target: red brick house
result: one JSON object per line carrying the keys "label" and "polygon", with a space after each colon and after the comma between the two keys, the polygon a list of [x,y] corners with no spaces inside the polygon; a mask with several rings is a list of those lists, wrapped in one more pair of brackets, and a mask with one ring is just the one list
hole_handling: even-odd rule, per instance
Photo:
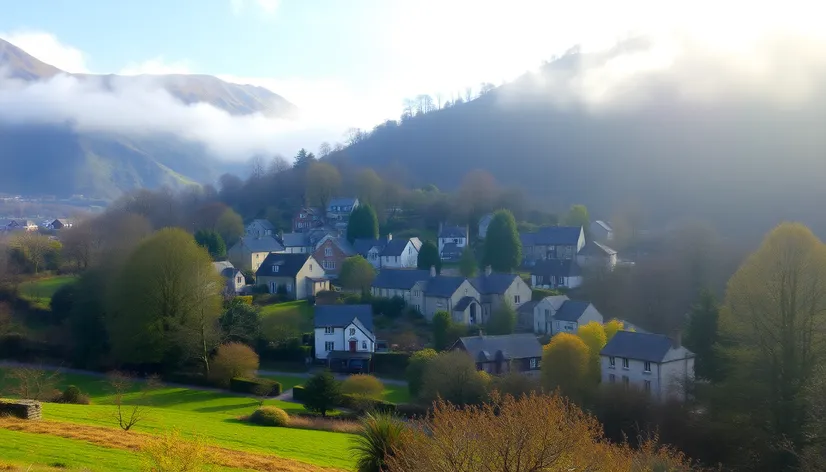
{"label": "red brick house", "polygon": [[324,223],[321,212],[314,208],[302,207],[293,219],[293,231],[298,232],[304,232],[310,229],[322,226]]}
{"label": "red brick house", "polygon": [[353,248],[345,238],[341,237],[336,237],[328,235],[323,238],[318,244],[313,254],[313,258],[318,262],[325,271],[328,276],[337,276],[344,260],[356,254]]}

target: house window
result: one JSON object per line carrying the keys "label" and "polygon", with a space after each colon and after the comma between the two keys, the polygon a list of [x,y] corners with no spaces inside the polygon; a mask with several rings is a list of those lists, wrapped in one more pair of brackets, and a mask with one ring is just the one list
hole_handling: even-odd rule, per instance
{"label": "house window", "polygon": [[276,265],[272,266],[272,272],[274,273],[278,273],[279,271],[279,266],[274,266]]}
{"label": "house window", "polygon": [[644,372],[646,373],[650,373],[651,371],[651,362],[647,361],[645,362],[644,363]]}
{"label": "house window", "polygon": [[310,271],[314,270],[313,269],[313,265],[311,263],[309,266]]}
{"label": "house window", "polygon": [[645,380],[644,383],[644,388],[645,392],[650,392],[651,390],[651,381],[649,380]]}
{"label": "house window", "polygon": [[538,363],[536,358],[531,358],[530,361],[530,368],[532,369],[536,369]]}
{"label": "house window", "polygon": [[623,358],[622,361],[622,365],[623,369],[629,369],[629,359],[627,358]]}
{"label": "house window", "polygon": [[241,276],[238,276],[236,280],[238,281],[236,282],[240,284],[241,282],[242,284],[242,280]]}
{"label": "house window", "polygon": [[333,251],[331,247],[326,247],[325,250],[325,257],[330,257],[333,255]]}
{"label": "house window", "polygon": [[408,247],[408,254],[412,254],[412,247]]}
{"label": "house window", "polygon": [[330,326],[326,326],[325,329],[325,334],[328,335],[334,334],[334,327]]}
{"label": "house window", "polygon": [[610,368],[615,368],[616,364],[616,358],[614,357],[609,357],[609,364]]}
{"label": "house window", "polygon": [[545,316],[547,320],[550,316],[550,311],[549,309],[545,309]]}
{"label": "house window", "polygon": [[291,283],[287,283],[286,285],[286,289],[288,293],[291,293],[293,288]]}
{"label": "house window", "polygon": [[615,374],[609,374],[609,383],[615,383],[616,379]]}
{"label": "house window", "polygon": [[520,297],[519,295],[515,295],[514,298],[514,302],[515,304],[519,304],[520,302]]}
{"label": "house window", "polygon": [[350,328],[349,330],[349,334],[350,336],[354,336],[356,332],[356,329],[354,328]]}
{"label": "house window", "polygon": [[325,351],[329,352],[334,350],[334,342],[330,341],[326,342],[325,343]]}
{"label": "house window", "polygon": [[421,309],[419,304],[417,304],[416,303],[415,308],[418,312],[421,312]]}
{"label": "house window", "polygon": [[366,350],[367,348],[367,343],[366,341],[362,341],[362,349]]}

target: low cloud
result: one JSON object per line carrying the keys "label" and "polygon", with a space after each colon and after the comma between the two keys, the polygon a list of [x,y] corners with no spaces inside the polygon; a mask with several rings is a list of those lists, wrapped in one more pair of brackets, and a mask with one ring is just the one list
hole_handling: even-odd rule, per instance
{"label": "low cloud", "polygon": [[129,76],[146,74],[151,75],[180,74],[188,74],[192,73],[190,63],[187,61],[168,62],[161,56],[142,62],[129,62],[118,74]]}
{"label": "low cloud", "polygon": [[20,48],[42,61],[69,73],[89,73],[87,62],[88,58],[85,53],[76,48],[63,44],[52,34],[43,32],[27,31],[15,31],[10,33],[0,33],[0,37]]}

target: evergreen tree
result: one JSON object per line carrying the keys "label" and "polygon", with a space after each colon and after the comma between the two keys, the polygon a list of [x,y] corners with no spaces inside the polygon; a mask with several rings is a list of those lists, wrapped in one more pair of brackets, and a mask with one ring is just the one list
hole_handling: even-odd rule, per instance
{"label": "evergreen tree", "polygon": [[475,277],[477,273],[477,262],[473,250],[469,247],[465,247],[462,253],[460,261],[460,273],[465,277]]}
{"label": "evergreen tree", "polygon": [[222,260],[226,258],[227,249],[224,241],[217,232],[210,230],[202,230],[197,230],[194,236],[196,243],[207,250],[213,260]]}
{"label": "evergreen tree", "polygon": [[340,402],[341,395],[340,391],[340,387],[338,383],[330,372],[324,371],[310,378],[304,385],[304,396],[303,405],[308,410],[320,413],[323,417],[329,411],[335,408]]}
{"label": "evergreen tree", "polygon": [[306,168],[313,163],[317,161],[313,153],[307,151],[303,148],[301,148],[296,155],[294,164],[294,168]]}
{"label": "evergreen tree", "polygon": [[515,220],[511,212],[507,210],[500,210],[495,212],[489,227],[484,246],[484,255],[483,259],[485,266],[489,265],[495,272],[511,272],[520,265],[522,258],[522,248]]}
{"label": "evergreen tree", "polygon": [[719,380],[719,367],[714,347],[718,340],[718,329],[719,309],[714,295],[708,291],[703,290],[700,295],[698,303],[693,306],[689,315],[685,341],[685,346],[697,355],[695,362],[695,372],[698,377],[710,380]]}
{"label": "evergreen tree", "polygon": [[417,261],[417,268],[420,269],[428,270],[432,267],[435,267],[437,274],[440,273],[442,265],[437,246],[432,241],[425,241],[420,249]]}
{"label": "evergreen tree", "polygon": [[377,215],[372,207],[368,204],[361,204],[351,214],[349,220],[347,230],[347,239],[351,244],[357,239],[377,239],[379,235],[379,227]]}
{"label": "evergreen tree", "polygon": [[434,346],[437,351],[441,351],[447,348],[450,342],[449,335],[453,323],[450,314],[445,311],[439,311],[435,313],[432,321]]}
{"label": "evergreen tree", "polygon": [[505,302],[496,310],[492,313],[487,328],[489,335],[503,335],[512,334],[515,328],[517,315],[515,310],[509,303]]}

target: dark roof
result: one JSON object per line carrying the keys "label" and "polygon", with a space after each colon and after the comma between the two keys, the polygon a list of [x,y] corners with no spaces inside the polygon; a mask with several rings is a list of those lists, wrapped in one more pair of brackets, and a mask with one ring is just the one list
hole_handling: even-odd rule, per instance
{"label": "dark roof", "polygon": [[466,296],[459,300],[452,310],[457,311],[462,311],[466,310],[469,305],[475,301],[478,302],[474,297]]}
{"label": "dark roof", "polygon": [[569,300],[566,300],[554,315],[554,320],[576,322],[581,317],[591,304],[589,302]]}
{"label": "dark roof", "polygon": [[515,274],[501,273],[492,273],[489,275],[483,275],[469,280],[481,294],[503,294],[519,276]]}
{"label": "dark roof", "polygon": [[447,243],[443,245],[442,250],[442,254],[461,254],[462,250],[456,243]]}
{"label": "dark roof", "polygon": [[284,233],[281,237],[282,244],[286,247],[302,247],[311,245],[307,233],[294,232],[290,233]]}
{"label": "dark roof", "polygon": [[[256,272],[256,277],[261,276],[288,277],[295,277],[310,257],[310,254],[299,254],[271,253],[265,259],[259,268]],[[279,266],[278,272],[273,272],[273,266]]]}
{"label": "dark roof", "polygon": [[528,333],[523,334],[515,334],[496,336],[479,336],[461,337],[458,342],[462,343],[466,351],[476,360],[495,360],[499,351],[504,359],[516,359],[536,357],[542,357],[542,346],[538,341],[535,335]]}
{"label": "dark roof", "polygon": [[259,224],[266,230],[274,231],[274,227],[270,221],[265,219],[255,219],[249,224],[257,223]]}
{"label": "dark roof", "polygon": [[327,326],[338,327],[344,327],[350,324],[357,317],[363,326],[372,332],[373,328],[373,314],[371,305],[343,305],[335,304],[333,305],[316,305],[314,313],[314,327],[321,327]]}
{"label": "dark roof", "polygon": [[539,260],[531,270],[532,275],[563,277],[577,276],[581,275],[581,269],[575,261],[571,260],[564,260],[548,259],[548,260]]}
{"label": "dark roof", "polygon": [[553,226],[551,227],[542,227],[535,233],[530,233],[520,234],[523,246],[544,245],[577,245],[582,231],[582,227],[573,227]]}
{"label": "dark roof", "polygon": [[357,197],[338,197],[331,199],[327,207],[331,209],[334,207],[341,206],[351,206],[351,207],[355,205],[357,201]]}
{"label": "dark roof", "polygon": [[390,240],[384,247],[384,248],[381,252],[381,256],[389,257],[402,255],[402,254],[410,239],[399,238]]}
{"label": "dark roof", "polygon": [[452,296],[460,286],[466,279],[460,276],[444,276],[440,275],[429,279],[428,280],[427,286],[424,290],[425,295],[428,296],[444,298]]}
{"label": "dark roof", "polygon": [[581,255],[598,256],[609,256],[617,254],[617,251],[603,244],[599,243],[595,241],[588,241],[580,252]]}
{"label": "dark roof", "polygon": [[278,252],[284,250],[284,246],[272,236],[264,236],[260,237],[252,236],[246,236],[241,238],[241,242],[252,252]]}
{"label": "dark roof", "polygon": [[353,248],[356,253],[366,257],[369,251],[374,247],[378,247],[380,252],[387,244],[386,238],[373,239],[363,238],[354,239]]}
{"label": "dark roof", "polygon": [[447,226],[442,228],[438,236],[440,238],[467,238],[467,227],[451,226]]}
{"label": "dark roof", "polygon": [[374,280],[372,286],[376,288],[397,289],[411,289],[417,282],[430,279],[430,270],[392,269],[382,269],[377,275]]}
{"label": "dark roof", "polygon": [[517,310],[518,313],[522,313],[529,314],[533,313],[533,308],[534,310],[535,306],[540,302],[538,301],[531,300],[521,305]]}
{"label": "dark roof", "polygon": [[663,335],[628,331],[618,331],[600,352],[601,355],[615,357],[620,357],[645,361],[658,362],[662,362],[665,357],[672,346],[672,340]]}
{"label": "dark roof", "polygon": [[220,275],[228,279],[234,278],[237,274],[241,271],[235,268],[226,268],[226,269],[221,270]]}

